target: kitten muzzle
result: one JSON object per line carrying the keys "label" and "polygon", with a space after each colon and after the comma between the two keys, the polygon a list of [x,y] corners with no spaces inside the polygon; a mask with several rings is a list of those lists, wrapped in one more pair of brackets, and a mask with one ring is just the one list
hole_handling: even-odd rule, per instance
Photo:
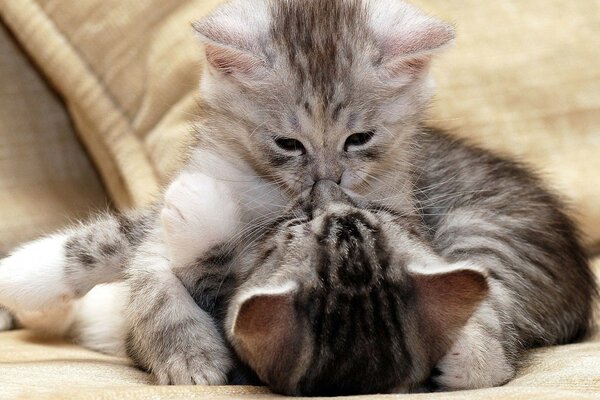
{"label": "kitten muzzle", "polygon": [[352,204],[350,197],[346,194],[338,184],[330,180],[322,180],[315,182],[310,193],[310,202],[314,210],[315,209],[323,209],[332,203],[339,203]]}

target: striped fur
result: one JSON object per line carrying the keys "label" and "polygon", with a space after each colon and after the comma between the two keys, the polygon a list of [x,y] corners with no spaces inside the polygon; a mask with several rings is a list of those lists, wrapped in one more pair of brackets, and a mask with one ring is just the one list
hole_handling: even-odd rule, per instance
{"label": "striped fur", "polygon": [[[313,187],[311,204],[277,222],[255,253],[251,252],[247,259],[256,261],[230,306],[227,333],[241,355],[269,385],[282,393],[308,395],[333,395],[415,390],[424,388],[447,389],[487,387],[501,384],[512,378],[522,359],[524,350],[534,347],[566,343],[583,338],[589,332],[596,285],[572,224],[562,212],[559,200],[540,188],[536,178],[516,164],[450,138],[438,132],[426,131],[422,139],[428,158],[441,150],[449,163],[424,161],[429,168],[415,173],[419,208],[418,214],[403,213],[360,200],[352,200],[335,186],[322,195]],[[444,269],[473,268],[485,274],[489,293],[457,334],[446,328],[447,337],[421,322],[427,319],[416,304],[414,270],[435,272],[440,266]],[[288,339],[300,343],[266,347],[264,351],[283,351],[274,361],[247,347],[261,348],[255,339],[247,344],[243,335],[235,332],[235,318],[248,299],[278,291],[292,280],[294,311],[284,310],[300,317],[293,329],[302,332]],[[508,193],[506,205],[501,202],[508,189],[530,198],[524,203],[512,201],[517,195]],[[455,288],[447,287],[444,291],[445,302],[451,303]],[[472,184],[473,189],[456,192],[448,188]],[[471,163],[461,178],[458,161]],[[427,181],[437,174],[444,174],[446,180]],[[444,303],[439,303],[439,312],[451,314]],[[275,332],[278,321],[266,322]],[[264,341],[277,342],[265,333]]]}

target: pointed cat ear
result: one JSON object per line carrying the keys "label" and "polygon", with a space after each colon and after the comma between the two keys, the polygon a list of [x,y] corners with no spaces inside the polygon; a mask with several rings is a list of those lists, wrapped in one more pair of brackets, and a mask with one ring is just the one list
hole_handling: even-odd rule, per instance
{"label": "pointed cat ear", "polygon": [[243,359],[250,362],[252,367],[260,376],[264,373],[272,373],[283,372],[284,366],[294,362],[295,356],[300,345],[300,323],[294,304],[297,285],[291,282],[276,288],[265,288],[257,289],[240,301],[238,309],[235,315],[231,334],[232,340],[238,352]]}
{"label": "pointed cat ear", "polygon": [[267,14],[261,1],[250,2],[245,1],[234,1],[222,5],[205,18],[192,24],[200,39],[204,43],[207,62],[218,72],[241,79],[256,79],[261,77],[266,71],[267,66],[263,55],[257,44],[268,29]]}
{"label": "pointed cat ear", "polygon": [[[395,4],[386,10],[378,10],[373,15],[373,25],[378,37],[379,45],[383,54],[382,67],[384,77],[390,79],[410,79],[417,76],[426,71],[433,56],[447,45],[451,43],[455,36],[454,28],[448,24],[423,14],[418,9],[405,3],[395,2]],[[390,6],[388,2],[382,2]]]}
{"label": "pointed cat ear", "polygon": [[427,331],[433,336],[434,342],[443,342],[454,336],[466,323],[480,303],[488,294],[488,285],[484,273],[466,265],[453,265],[448,268],[426,272],[426,270],[417,271],[413,269],[411,273],[414,278],[418,311]]}

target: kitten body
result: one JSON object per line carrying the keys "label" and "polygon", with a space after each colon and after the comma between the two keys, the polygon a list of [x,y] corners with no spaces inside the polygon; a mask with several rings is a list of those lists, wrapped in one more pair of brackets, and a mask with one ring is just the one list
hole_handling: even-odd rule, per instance
{"label": "kitten body", "polygon": [[[417,221],[436,253],[449,260],[503,270],[490,277],[490,291],[495,293],[495,304],[484,302],[468,322],[455,345],[439,363],[438,385],[451,389],[484,387],[503,383],[513,376],[517,357],[524,348],[565,342],[581,336],[587,330],[595,286],[575,231],[560,202],[520,166],[421,126],[422,115],[430,95],[428,69],[431,57],[454,37],[452,28],[398,1],[257,0],[229,2],[194,26],[204,44],[207,62],[201,83],[204,121],[197,129],[198,143],[191,151],[188,163],[167,191],[162,209],[137,217],[103,217],[93,224],[28,244],[0,263],[0,303],[19,313],[80,298],[96,284],[128,278],[126,351],[139,365],[153,372],[161,383],[224,383],[231,364],[230,352],[214,319],[198,306],[190,294],[206,292],[212,284],[209,264],[219,272],[223,262],[211,257],[214,246],[226,240],[236,252],[251,246],[292,200],[321,180],[333,180],[355,196]],[[196,202],[186,202],[190,191],[203,195],[206,207],[194,215]],[[102,251],[104,232],[114,238],[120,252]],[[544,289],[544,294],[530,301],[514,301],[531,295],[531,282]],[[80,279],[79,267],[93,278],[92,282]],[[68,241],[78,250],[69,257]],[[190,268],[200,259],[203,268]],[[90,228],[93,240],[85,239]]]}

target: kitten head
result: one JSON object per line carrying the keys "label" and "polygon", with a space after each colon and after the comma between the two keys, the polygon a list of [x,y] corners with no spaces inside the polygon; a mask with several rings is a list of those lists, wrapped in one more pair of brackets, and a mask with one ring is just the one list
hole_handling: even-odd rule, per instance
{"label": "kitten head", "polygon": [[219,152],[240,155],[256,170],[281,182],[295,194],[320,179],[332,180],[359,193],[365,189],[365,181],[389,168],[402,172],[398,164],[407,150],[430,95],[428,69],[432,56],[452,40],[454,35],[452,27],[422,14],[412,6],[396,0],[234,0],[218,8],[210,15],[194,25],[205,46],[206,70],[201,83],[209,129],[219,129],[219,135],[203,134],[204,147],[219,146]]}
{"label": "kitten head", "polygon": [[230,304],[226,324],[226,333],[240,357],[252,367],[263,381],[276,391],[296,395],[336,395],[406,391],[423,382],[487,292],[486,278],[477,270],[463,265],[435,269],[436,256],[431,254],[414,228],[401,217],[384,209],[363,205],[359,208],[335,183],[317,182],[309,198],[276,223],[254,255],[252,269]]}

